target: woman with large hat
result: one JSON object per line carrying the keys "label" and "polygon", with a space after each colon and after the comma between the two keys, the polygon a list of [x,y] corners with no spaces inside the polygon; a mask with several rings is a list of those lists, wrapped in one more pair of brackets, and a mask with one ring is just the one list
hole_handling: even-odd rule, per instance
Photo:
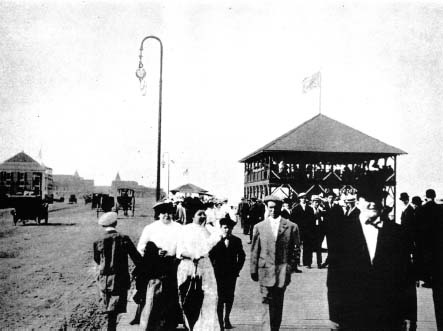
{"label": "woman with large hat", "polygon": [[145,227],[139,240],[137,247],[138,251],[143,255],[143,264],[133,272],[136,278],[137,292],[133,299],[138,305],[137,314],[131,324],[137,324],[139,321],[141,329],[146,330],[175,330],[179,320],[180,312],[178,303],[177,280],[176,276],[177,272],[177,262],[176,255],[177,241],[180,234],[181,225],[173,221],[174,209],[172,202],[165,200],[154,205],[154,210],[157,220]]}
{"label": "woman with large hat", "polygon": [[194,204],[192,212],[193,216],[192,223],[186,225],[181,228],[181,235],[177,244],[177,258],[181,259],[177,273],[177,279],[179,291],[180,304],[182,309],[185,326],[188,330],[203,331],[219,330],[217,314],[217,286],[213,268],[210,260],[208,256],[210,251],[217,243],[221,239],[221,235],[211,234],[205,226],[206,220],[205,208],[202,202],[200,205]]}

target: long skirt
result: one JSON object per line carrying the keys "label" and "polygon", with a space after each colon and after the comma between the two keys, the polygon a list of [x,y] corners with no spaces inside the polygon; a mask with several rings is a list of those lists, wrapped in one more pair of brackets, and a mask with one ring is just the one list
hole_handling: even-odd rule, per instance
{"label": "long skirt", "polygon": [[[198,278],[201,283],[201,289],[203,293],[203,301],[197,305],[201,306],[199,313],[197,310],[197,319],[193,327],[191,322],[186,315],[186,308],[183,303],[187,300],[186,296],[180,296],[180,303],[182,308],[184,321],[188,330],[199,331],[207,331],[220,330],[217,314],[217,285],[212,265],[208,257],[206,257],[199,260],[197,266],[196,266],[192,260],[187,259],[183,259],[178,266],[177,278],[178,286],[185,285],[193,278]],[[190,297],[193,293],[189,293]]]}
{"label": "long skirt", "polygon": [[145,303],[140,320],[140,330],[159,331],[164,331],[175,330],[178,322],[177,318],[179,306],[178,305],[178,300],[177,289],[175,281],[175,277],[162,277],[154,279],[150,279],[147,286]]}

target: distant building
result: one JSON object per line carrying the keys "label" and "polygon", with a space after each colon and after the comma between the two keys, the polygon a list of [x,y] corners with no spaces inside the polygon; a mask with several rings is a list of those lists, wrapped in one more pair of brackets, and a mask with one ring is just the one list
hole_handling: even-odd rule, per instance
{"label": "distant building", "polygon": [[53,189],[53,181],[52,168],[46,166],[38,162],[24,152],[21,152],[0,164],[0,195],[35,195],[44,197],[52,195]]}
{"label": "distant building", "polygon": [[59,197],[67,197],[72,194],[79,196],[92,193],[94,192],[94,180],[90,179],[85,179],[79,176],[78,172],[75,171],[74,175],[65,175],[61,174],[57,175],[55,174],[53,175],[54,187],[54,194]]}
{"label": "distant building", "polygon": [[146,187],[142,185],[139,185],[138,182],[134,181],[127,181],[121,180],[119,173],[117,172],[116,178],[112,181],[111,185],[111,189],[114,193],[116,196],[118,188],[124,188],[133,189],[135,192],[135,197],[146,197],[155,194],[155,189],[153,188]]}

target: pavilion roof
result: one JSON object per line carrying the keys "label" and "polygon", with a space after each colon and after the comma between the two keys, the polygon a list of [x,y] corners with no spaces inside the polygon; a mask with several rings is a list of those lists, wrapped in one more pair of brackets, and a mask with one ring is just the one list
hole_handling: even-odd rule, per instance
{"label": "pavilion roof", "polygon": [[201,193],[199,194],[207,193],[208,191],[196,185],[189,183],[180,186],[172,190],[171,191],[171,192],[192,193]]}
{"label": "pavilion roof", "polygon": [[406,154],[403,150],[396,148],[340,122],[330,118],[322,114],[319,114],[253,152],[239,161],[245,162],[257,155],[266,152],[299,152],[332,153],[348,153],[369,154],[391,156],[393,155]]}

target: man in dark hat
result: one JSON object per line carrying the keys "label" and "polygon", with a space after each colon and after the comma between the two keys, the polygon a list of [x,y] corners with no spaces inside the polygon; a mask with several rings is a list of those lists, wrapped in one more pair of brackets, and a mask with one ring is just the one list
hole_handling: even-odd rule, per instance
{"label": "man in dark hat", "polygon": [[344,215],[345,219],[352,219],[356,217],[357,217],[360,212],[360,211],[356,206],[356,200],[355,196],[349,196],[345,198],[345,202],[346,206]]}
{"label": "man in dark hat", "polygon": [[407,236],[411,268],[408,273],[409,285],[407,291],[405,292],[406,298],[406,319],[409,321],[410,329],[414,331],[417,327],[417,297],[416,284],[418,280],[418,271],[421,267],[418,263],[418,256],[422,254],[417,254],[419,245],[417,241],[418,237],[418,216],[417,218],[418,206],[416,205],[418,196],[413,198],[414,202],[409,203],[409,195],[405,192],[400,194],[399,200],[402,201],[405,207],[401,214],[400,220],[401,222],[401,226],[404,230]]}
{"label": "man in dark hat", "polygon": [[222,234],[222,240],[217,243],[212,249],[209,254],[210,259],[214,268],[215,278],[216,276],[218,294],[217,313],[221,330],[233,328],[230,321],[230,314],[233,306],[236,281],[243,266],[245,261],[245,253],[243,249],[241,239],[231,234],[232,230],[236,223],[228,217],[224,217],[219,222]]}
{"label": "man in dark hat", "polygon": [[248,235],[249,233],[248,221],[249,205],[244,197],[243,197],[240,202],[237,209],[237,214],[239,219],[241,223],[241,226],[243,230],[243,234]]}
{"label": "man in dark hat", "polygon": [[427,202],[423,205],[421,215],[422,230],[424,233],[422,238],[424,247],[425,281],[429,281],[432,288],[435,313],[438,330],[443,330],[443,239],[443,206],[436,204],[435,200],[436,196],[436,192],[432,189],[428,189],[426,192],[426,198]]}
{"label": "man in dark hat", "polygon": [[117,213],[113,212],[107,212],[100,217],[97,223],[105,229],[105,235],[103,239],[98,240],[93,244],[94,260],[99,266],[99,274],[97,278],[101,297],[104,304],[104,311],[107,315],[107,330],[116,330],[118,314],[126,312],[127,304],[127,293],[130,286],[130,278],[128,266],[128,255],[137,267],[141,262],[141,258],[134,245],[129,237],[121,234],[116,231],[117,221]]}
{"label": "man in dark hat", "polygon": [[291,214],[291,221],[295,222],[299,228],[300,234],[300,238],[301,244],[303,248],[303,256],[302,254],[303,265],[311,269],[312,259],[312,255],[314,239],[314,228],[315,220],[314,211],[311,206],[308,205],[307,200],[307,195],[304,193],[300,193],[298,197],[299,199],[299,204],[294,207]]}
{"label": "man in dark hat", "polygon": [[399,225],[381,216],[381,209],[382,189],[371,185],[358,187],[358,206],[360,213],[352,219],[348,219],[343,225],[341,239],[334,259],[330,259],[327,279],[330,319],[342,329],[351,330],[401,330],[405,316],[405,295],[408,284],[408,270],[410,270],[410,260],[406,236]]}
{"label": "man in dark hat", "polygon": [[336,202],[336,197],[334,192],[330,191],[327,195],[327,199],[324,206],[324,226],[328,249],[328,256],[325,261],[321,266],[323,268],[327,267],[329,264],[330,255],[333,260],[336,253],[337,242],[340,241],[341,227],[343,223],[343,219],[344,215],[343,210]]}
{"label": "man in dark hat", "polygon": [[258,200],[255,196],[251,198],[252,203],[249,210],[248,216],[249,230],[249,234],[250,238],[249,245],[252,241],[253,231],[253,227],[264,219],[265,210],[265,206],[260,202]]}
{"label": "man in dark hat", "polygon": [[269,215],[266,219],[255,226],[253,232],[253,239],[251,248],[250,269],[252,279],[259,282],[263,305],[262,318],[262,329],[274,331],[279,330],[282,318],[282,314],[285,288],[290,284],[291,276],[296,264],[296,251],[300,241],[297,225],[280,216],[282,202],[279,198],[271,195],[265,198]]}

